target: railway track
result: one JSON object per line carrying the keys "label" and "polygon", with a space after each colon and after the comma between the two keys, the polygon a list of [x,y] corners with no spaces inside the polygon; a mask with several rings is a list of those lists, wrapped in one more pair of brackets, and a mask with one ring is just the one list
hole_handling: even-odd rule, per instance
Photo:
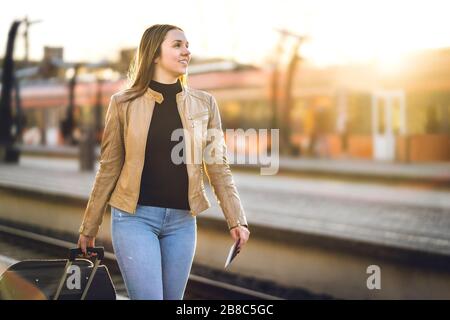
{"label": "railway track", "polygon": [[[14,228],[8,226],[0,225],[0,263],[7,264],[26,259],[46,259],[65,258],[67,255],[67,249],[75,247],[73,243],[35,233]],[[249,289],[216,279],[209,278],[191,273],[186,290],[184,300],[191,300],[203,299],[214,300],[279,300],[284,298],[278,296]],[[117,292],[118,299],[128,299],[126,289],[117,264],[114,254],[110,252],[105,252],[105,258],[103,262],[108,268]]]}

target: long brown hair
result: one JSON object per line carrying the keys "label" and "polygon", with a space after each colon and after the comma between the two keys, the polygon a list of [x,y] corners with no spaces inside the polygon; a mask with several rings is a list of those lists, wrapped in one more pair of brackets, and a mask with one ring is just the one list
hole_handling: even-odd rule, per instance
{"label": "long brown hair", "polygon": [[[125,91],[125,97],[124,101],[129,101],[141,96],[145,93],[154,74],[155,66],[153,62],[161,53],[161,45],[169,31],[173,29],[183,30],[177,26],[166,24],[155,24],[145,30],[142,36],[139,46],[131,63],[128,73],[128,87]],[[179,78],[182,84],[186,85],[187,82],[186,75],[181,75]]]}

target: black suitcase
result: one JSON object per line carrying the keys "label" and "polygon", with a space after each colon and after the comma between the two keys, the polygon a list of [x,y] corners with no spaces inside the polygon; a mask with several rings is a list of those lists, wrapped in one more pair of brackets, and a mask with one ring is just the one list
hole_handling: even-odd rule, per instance
{"label": "black suitcase", "polygon": [[14,264],[7,269],[0,277],[0,300],[111,300],[116,300],[116,292],[106,265],[99,265],[104,256],[104,251],[103,247],[87,248],[89,253],[96,253],[94,264],[89,259],[77,258],[83,252],[78,248],[69,250],[69,259],[43,260],[25,260]]}

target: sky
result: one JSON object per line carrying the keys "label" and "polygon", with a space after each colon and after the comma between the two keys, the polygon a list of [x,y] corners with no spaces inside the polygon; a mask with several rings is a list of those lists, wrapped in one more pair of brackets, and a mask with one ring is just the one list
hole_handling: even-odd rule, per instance
{"label": "sky", "polygon": [[[43,20],[30,28],[30,59],[42,59],[44,46],[63,46],[65,61],[81,60],[94,62],[104,59],[118,59],[120,48],[136,48],[145,29],[155,23],[175,24],[184,30],[193,56],[231,58],[243,63],[265,64],[274,54],[279,35],[277,29],[287,29],[296,34],[308,37],[300,49],[300,54],[310,62],[319,66],[376,60],[387,64],[394,63],[406,53],[422,49],[450,47],[450,1],[442,0],[375,0],[224,0],[158,1],[128,0],[124,1],[86,0],[69,1],[43,0],[15,0],[2,7],[0,14],[0,56],[4,55],[8,30],[13,20],[28,16],[30,20]],[[20,60],[24,54],[23,39],[16,41],[15,57]],[[284,45],[284,55],[288,56],[294,40],[290,38]]]}

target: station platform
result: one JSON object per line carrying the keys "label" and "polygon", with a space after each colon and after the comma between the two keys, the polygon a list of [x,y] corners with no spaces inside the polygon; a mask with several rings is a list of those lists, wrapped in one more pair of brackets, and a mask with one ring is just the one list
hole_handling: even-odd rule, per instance
{"label": "station platform", "polygon": [[[320,174],[325,175],[334,175],[343,177],[388,179],[391,180],[424,181],[442,183],[446,183],[450,188],[450,162],[410,163],[403,163],[392,161],[380,161],[361,159],[347,159],[343,158],[337,159],[294,157],[280,156],[279,161],[279,172],[286,173]],[[74,146],[31,146],[21,145],[17,147],[27,156],[36,156],[66,158],[76,159],[78,156],[78,147]],[[231,163],[232,168],[260,170],[261,164],[249,164]],[[100,149],[97,145],[95,152],[98,159],[100,153]]]}
{"label": "station platform", "polygon": [[[235,267],[235,271],[288,284],[304,287],[318,293],[326,293],[339,298],[358,298],[423,297],[450,297],[450,198],[448,192],[440,190],[321,180],[283,176],[261,176],[253,173],[235,172],[233,174],[251,229],[251,239]],[[59,231],[76,233],[95,177],[95,172],[78,172],[77,160],[69,159],[29,157],[24,156],[19,164],[12,165],[0,164],[0,220],[23,224],[34,224],[43,230],[50,220]],[[199,238],[196,259],[204,264],[219,268],[223,267],[222,255],[226,255],[230,242],[224,219],[210,188],[206,188],[212,207],[199,215]],[[368,291],[365,287],[366,267],[373,264],[381,265],[392,287],[381,292]],[[409,276],[415,278],[414,293],[410,288],[400,289],[401,285]],[[108,240],[110,228],[104,226],[99,236]],[[430,285],[437,289],[426,292]]]}

